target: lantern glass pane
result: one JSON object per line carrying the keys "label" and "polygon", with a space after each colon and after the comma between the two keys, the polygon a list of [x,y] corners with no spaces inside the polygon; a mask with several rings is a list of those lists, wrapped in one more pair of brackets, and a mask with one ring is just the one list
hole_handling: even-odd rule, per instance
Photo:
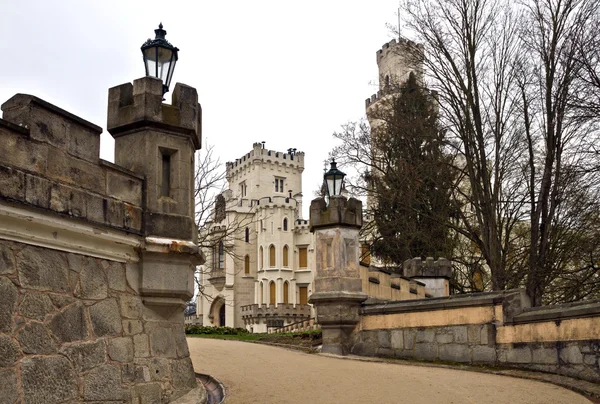
{"label": "lantern glass pane", "polygon": [[336,196],[339,192],[340,191],[336,189],[337,183],[334,176],[331,176],[326,179],[327,182],[328,192],[330,196]]}
{"label": "lantern glass pane", "polygon": [[144,50],[144,57],[146,65],[148,76],[155,77],[156,77],[156,49],[155,47],[151,47]]}
{"label": "lantern glass pane", "polygon": [[167,81],[165,84],[168,86],[166,87],[170,87],[170,83],[173,76],[173,72],[175,67],[176,62],[176,58],[174,56],[172,61],[169,66],[169,71],[167,77]]}
{"label": "lantern glass pane", "polygon": [[172,51],[168,49],[160,47],[158,49],[158,71],[159,75],[158,76],[163,82],[163,84],[166,84],[167,79],[171,63]]}

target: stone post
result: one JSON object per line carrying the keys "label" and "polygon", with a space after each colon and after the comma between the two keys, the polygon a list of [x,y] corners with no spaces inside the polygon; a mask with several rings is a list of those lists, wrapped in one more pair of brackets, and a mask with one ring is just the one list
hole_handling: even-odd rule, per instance
{"label": "stone post", "polygon": [[359,231],[362,226],[362,203],[355,198],[336,197],[330,198],[329,205],[322,197],[311,201],[310,216],[311,232],[315,232],[315,254],[316,268],[314,292],[308,301],[316,307],[317,321],[321,326],[323,334],[323,352],[346,355],[350,352],[350,336],[359,320],[360,304],[368,298],[363,292],[359,271]]}

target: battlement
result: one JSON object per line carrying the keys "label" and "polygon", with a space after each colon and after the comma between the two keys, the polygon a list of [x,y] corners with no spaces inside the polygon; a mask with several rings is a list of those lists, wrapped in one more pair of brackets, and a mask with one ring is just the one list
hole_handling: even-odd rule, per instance
{"label": "battlement", "polygon": [[423,45],[412,41],[402,37],[397,40],[393,39],[389,42],[384,44],[381,49],[376,52],[377,64],[391,51],[398,52],[417,52],[422,55],[424,49]]}
{"label": "battlement", "polygon": [[143,77],[131,83],[126,83],[109,89],[108,115],[107,126],[108,131],[115,138],[126,135],[143,127],[152,127],[189,136],[193,143],[196,150],[201,149],[201,110],[196,89],[181,83],[177,83],[172,93],[172,105],[163,103],[163,89],[161,80],[151,77]]}
{"label": "battlement", "polygon": [[257,142],[253,144],[253,150],[232,162],[226,162],[227,176],[229,177],[235,171],[240,170],[256,162],[266,162],[285,166],[294,167],[303,170],[304,166],[304,152],[299,151],[292,153],[286,153],[273,150],[268,150],[264,148],[262,143]]}
{"label": "battlement", "polygon": [[375,94],[365,100],[365,107],[367,108],[371,105],[375,103],[379,100],[385,95],[384,91],[380,90]]}
{"label": "battlement", "polygon": [[452,276],[452,265],[450,261],[444,258],[440,258],[436,260],[432,257],[427,257],[424,262],[420,257],[407,260],[403,263],[403,272],[405,277],[412,278],[443,278],[450,279]]}

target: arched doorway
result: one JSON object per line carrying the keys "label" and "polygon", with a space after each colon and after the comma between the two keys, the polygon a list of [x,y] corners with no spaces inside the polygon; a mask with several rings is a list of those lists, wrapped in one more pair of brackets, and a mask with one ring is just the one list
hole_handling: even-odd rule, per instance
{"label": "arched doorway", "polygon": [[225,305],[223,304],[220,309],[219,312],[219,326],[224,327],[226,323],[225,320]]}

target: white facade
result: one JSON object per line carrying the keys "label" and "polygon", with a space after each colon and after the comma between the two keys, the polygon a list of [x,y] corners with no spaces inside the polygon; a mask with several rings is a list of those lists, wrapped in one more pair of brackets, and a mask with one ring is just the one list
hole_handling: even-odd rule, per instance
{"label": "white facade", "polygon": [[313,289],[314,249],[313,235],[309,230],[308,220],[302,220],[302,174],[304,167],[304,152],[285,153],[265,149],[262,143],[254,143],[252,151],[233,162],[227,163],[227,177],[229,189],[222,194],[221,207],[216,206],[212,221],[207,227],[207,231],[215,246],[211,251],[205,251],[207,262],[200,272],[200,282],[203,287],[197,302],[198,314],[202,314],[202,325],[238,327],[244,327],[255,332],[267,332],[267,326],[285,325],[315,317],[311,307],[306,302]]}

